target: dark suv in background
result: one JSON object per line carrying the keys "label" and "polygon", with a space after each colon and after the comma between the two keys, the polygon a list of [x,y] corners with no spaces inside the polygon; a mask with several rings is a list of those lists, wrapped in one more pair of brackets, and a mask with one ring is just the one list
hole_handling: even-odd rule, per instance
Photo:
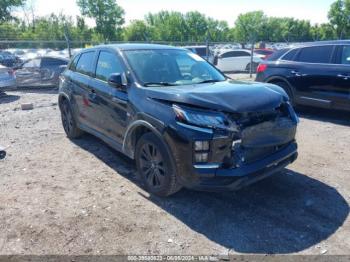
{"label": "dark suv in background", "polygon": [[319,42],[311,43],[279,51],[274,54],[266,61],[260,64],[257,70],[257,75],[256,80],[261,82],[272,83],[281,86],[288,94],[294,104],[308,105],[317,107],[338,109],[350,111],[350,41],[329,41],[325,42]]}
{"label": "dark suv in background", "polygon": [[73,58],[71,63],[62,75],[59,92],[59,102],[64,130],[69,138],[77,138],[85,131],[98,137],[115,149],[136,160],[138,172],[147,188],[150,192],[162,196],[168,196],[183,187],[206,190],[237,189],[267,177],[280,171],[297,158],[297,146],[295,137],[298,119],[289,102],[287,94],[278,86],[267,84],[238,82],[228,79],[204,59],[188,50],[159,45],[124,44],[118,45],[101,46],[85,50]]}

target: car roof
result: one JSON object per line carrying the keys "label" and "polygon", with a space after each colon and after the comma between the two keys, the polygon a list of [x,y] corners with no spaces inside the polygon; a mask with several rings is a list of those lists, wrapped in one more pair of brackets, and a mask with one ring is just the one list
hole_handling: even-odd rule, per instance
{"label": "car roof", "polygon": [[183,50],[183,48],[178,48],[173,46],[156,44],[149,44],[128,43],[124,44],[116,44],[100,45],[89,49],[91,50],[91,49],[110,48],[117,50],[123,51],[130,50],[157,50],[166,49]]}
{"label": "car roof", "polygon": [[196,45],[198,46],[195,45],[193,46],[181,46],[181,48],[207,48],[207,46],[205,45]]}
{"label": "car roof", "polygon": [[334,40],[330,41],[321,41],[311,42],[299,43],[293,44],[288,48],[303,47],[309,47],[323,45],[348,45],[350,44],[350,40]]}

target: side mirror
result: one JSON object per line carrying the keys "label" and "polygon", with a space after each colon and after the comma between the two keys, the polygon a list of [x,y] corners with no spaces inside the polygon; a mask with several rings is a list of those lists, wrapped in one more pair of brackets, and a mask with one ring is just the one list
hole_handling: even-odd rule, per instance
{"label": "side mirror", "polygon": [[126,85],[121,74],[119,73],[114,73],[109,76],[108,83],[109,85],[118,89],[126,90],[125,89]]}

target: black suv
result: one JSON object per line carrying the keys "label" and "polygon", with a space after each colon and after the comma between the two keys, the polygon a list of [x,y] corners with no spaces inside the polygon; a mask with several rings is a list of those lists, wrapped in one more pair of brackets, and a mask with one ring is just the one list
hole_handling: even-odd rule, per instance
{"label": "black suv", "polygon": [[151,193],[166,197],[184,187],[203,190],[237,189],[280,171],[297,158],[297,147],[295,137],[298,119],[289,102],[287,94],[279,87],[274,85],[233,81],[227,78],[202,58],[185,49],[159,45],[125,44],[101,46],[84,50],[73,58],[70,64],[61,77],[59,96],[59,102],[64,130],[69,138],[77,138],[85,131],[98,137],[115,149],[136,160],[138,172],[146,187]]}
{"label": "black suv", "polygon": [[258,67],[256,81],[271,83],[281,86],[289,95],[292,103],[319,107],[346,110],[350,111],[350,41],[329,41],[325,42],[318,42],[305,44],[305,45],[279,51]]}

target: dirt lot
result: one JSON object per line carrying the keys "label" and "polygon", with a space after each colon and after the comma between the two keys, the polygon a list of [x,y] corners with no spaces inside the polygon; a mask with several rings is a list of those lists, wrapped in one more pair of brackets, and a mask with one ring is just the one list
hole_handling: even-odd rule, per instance
{"label": "dirt lot", "polygon": [[[7,97],[0,98],[0,145],[7,147],[8,156],[0,162],[0,254],[203,254],[258,254],[273,253],[288,254],[292,253],[313,254],[350,254],[350,220],[348,216],[350,199],[350,115],[345,113],[306,109],[300,110],[301,121],[298,133],[298,140],[300,147],[300,158],[284,174],[275,176],[235,193],[208,193],[183,190],[169,199],[162,199],[151,196],[144,191],[135,175],[134,163],[111,149],[94,137],[87,135],[76,141],[69,141],[61,128],[56,91],[28,91],[24,92],[9,92]],[[21,103],[34,102],[35,110],[23,111],[19,109]]]}

